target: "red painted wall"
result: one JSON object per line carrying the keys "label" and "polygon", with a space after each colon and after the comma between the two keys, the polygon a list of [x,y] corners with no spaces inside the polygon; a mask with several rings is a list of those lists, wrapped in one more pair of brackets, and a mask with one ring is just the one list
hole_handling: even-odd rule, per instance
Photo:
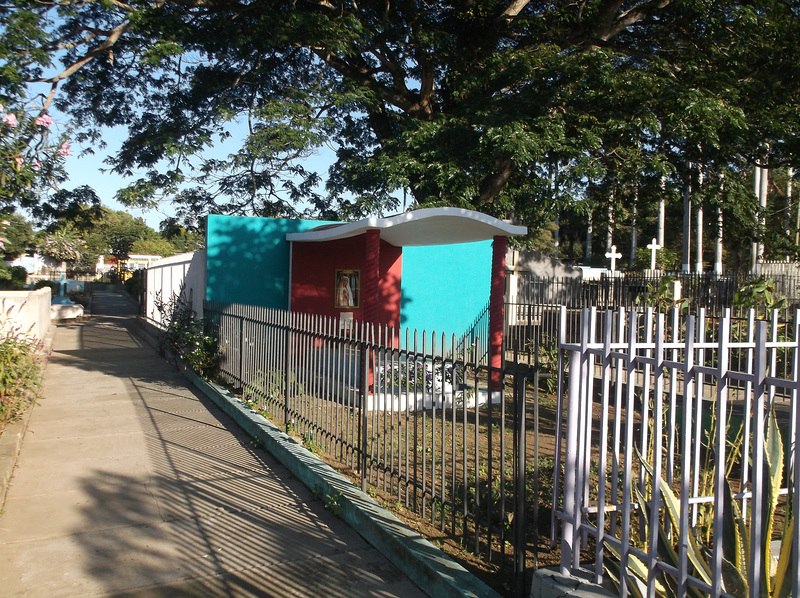
{"label": "red painted wall", "polygon": [[[323,242],[292,242],[291,288],[291,311],[339,317],[342,312],[353,311],[356,321],[363,318],[365,300],[364,273],[366,258],[366,234],[346,239]],[[379,310],[377,323],[399,328],[400,317],[402,257],[402,249],[380,240]],[[335,275],[337,269],[356,269],[361,271],[361,286],[358,308],[343,309],[334,307]]]}

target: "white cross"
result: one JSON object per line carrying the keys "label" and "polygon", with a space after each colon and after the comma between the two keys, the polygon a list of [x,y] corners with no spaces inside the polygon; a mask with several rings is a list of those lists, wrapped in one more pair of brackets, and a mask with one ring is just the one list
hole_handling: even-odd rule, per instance
{"label": "white cross", "polygon": [[622,257],[622,253],[617,252],[616,244],[611,246],[611,251],[606,253],[605,257],[611,259],[611,270],[613,273],[616,269],[616,260]]}
{"label": "white cross", "polygon": [[651,265],[650,269],[655,271],[656,265],[656,256],[657,250],[661,248],[661,247],[657,242],[655,238],[653,238],[651,244],[648,244],[646,247],[651,250]]}

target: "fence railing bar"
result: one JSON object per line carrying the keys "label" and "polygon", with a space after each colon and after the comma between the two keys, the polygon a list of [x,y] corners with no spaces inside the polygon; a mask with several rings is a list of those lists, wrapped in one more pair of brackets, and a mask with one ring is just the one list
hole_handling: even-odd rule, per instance
{"label": "fence railing bar", "polygon": [[757,598],[760,594],[760,589],[763,563],[761,547],[762,543],[763,531],[760,519],[765,498],[762,492],[764,474],[764,457],[765,415],[767,394],[765,385],[766,371],[766,352],[767,324],[763,321],[757,321],[755,333],[759,348],[755,351],[754,360],[754,372],[757,380],[754,386],[754,406],[752,479],[751,488],[753,493],[751,521],[751,550],[749,571],[751,575],[749,589],[749,598]]}
{"label": "fence railing bar", "polygon": [[[691,478],[692,482],[691,496],[698,496],[699,489],[701,449],[702,445],[704,400],[702,391],[704,387],[704,374],[695,366],[693,370],[695,388],[700,390],[695,394],[694,407],[694,438],[692,444],[692,459]],[[706,315],[705,308],[700,308],[696,317],[697,324],[695,328],[696,336],[694,347],[696,351],[695,364],[705,364],[705,350],[702,345],[705,341],[706,325]],[[698,517],[698,507],[692,506],[691,528],[696,528]]]}
{"label": "fence railing bar", "polygon": [[[685,387],[682,418],[681,475],[680,492],[682,497],[690,497],[690,474],[691,460],[690,449],[692,437],[692,403],[694,396],[694,376],[692,372],[695,354],[693,345],[695,338],[695,316],[688,316],[686,320],[685,347],[684,383]],[[678,548],[679,567],[678,584],[678,595],[685,596],[688,590],[689,574],[688,542],[684,541],[682,537],[690,528],[690,516],[689,501],[683,499],[680,503],[679,526],[681,537]]]}

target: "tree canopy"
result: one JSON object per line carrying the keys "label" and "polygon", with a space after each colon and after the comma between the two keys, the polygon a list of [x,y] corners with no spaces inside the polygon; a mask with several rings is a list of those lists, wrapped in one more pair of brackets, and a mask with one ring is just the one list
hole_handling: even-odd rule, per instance
{"label": "tree canopy", "polygon": [[[13,106],[32,102],[31,83],[43,84],[42,109],[52,101],[77,119],[77,141],[102,146],[102,126],[127,126],[128,139],[110,161],[114,171],[125,174],[144,168],[148,174],[119,193],[121,201],[146,206],[165,196],[178,203],[182,217],[221,212],[289,217],[302,208],[322,218],[358,217],[397,210],[404,193],[418,206],[450,205],[476,209],[538,228],[562,209],[586,211],[575,204],[614,187],[624,189],[665,178],[677,187],[698,165],[731,181],[758,160],[772,168],[796,164],[800,129],[800,59],[798,3],[786,0],[588,0],[581,2],[518,0],[399,1],[255,0],[64,1],[56,3],[13,0],[0,6],[4,29],[0,49],[0,101]],[[307,159],[325,146],[337,156],[319,192],[320,174],[309,169]],[[205,150],[244,130],[228,157],[208,158]],[[643,184],[642,202],[652,201],[660,186]],[[751,200],[744,211],[756,212]]]}

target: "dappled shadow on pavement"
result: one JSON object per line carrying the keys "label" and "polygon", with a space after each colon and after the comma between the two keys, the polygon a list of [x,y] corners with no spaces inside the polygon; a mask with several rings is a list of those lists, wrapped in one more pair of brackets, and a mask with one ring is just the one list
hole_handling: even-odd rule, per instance
{"label": "dappled shadow on pavement", "polygon": [[417,596],[423,594],[389,562],[332,513],[280,464],[257,448],[229,417],[187,384],[187,380],[130,333],[130,320],[113,321],[113,314],[96,316],[90,321],[61,328],[46,379],[47,397],[35,411],[0,527],[0,587],[4,596],[278,596]]}

